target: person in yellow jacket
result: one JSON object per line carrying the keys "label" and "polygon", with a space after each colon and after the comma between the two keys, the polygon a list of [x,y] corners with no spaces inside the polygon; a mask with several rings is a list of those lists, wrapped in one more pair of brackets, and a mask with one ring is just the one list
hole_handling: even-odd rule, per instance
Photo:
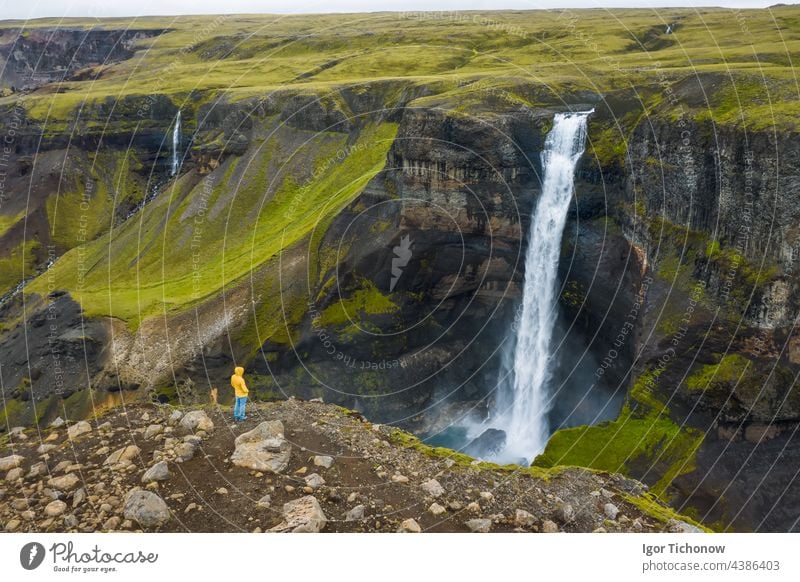
{"label": "person in yellow jacket", "polygon": [[243,377],[244,371],[243,367],[237,366],[231,378],[231,385],[234,389],[235,393],[234,418],[235,421],[243,421],[246,419],[245,412],[246,403],[248,398],[249,391]]}

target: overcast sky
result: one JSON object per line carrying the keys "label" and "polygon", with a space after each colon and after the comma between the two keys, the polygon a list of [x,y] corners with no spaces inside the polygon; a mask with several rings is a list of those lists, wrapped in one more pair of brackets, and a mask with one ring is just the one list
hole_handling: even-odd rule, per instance
{"label": "overcast sky", "polygon": [[86,16],[94,17],[193,14],[246,13],[366,12],[383,10],[402,11],[432,10],[515,9],[598,7],[716,6],[739,7],[765,7],[781,1],[733,0],[571,0],[324,0],[84,0],[0,0],[0,19],[24,19],[41,17]]}

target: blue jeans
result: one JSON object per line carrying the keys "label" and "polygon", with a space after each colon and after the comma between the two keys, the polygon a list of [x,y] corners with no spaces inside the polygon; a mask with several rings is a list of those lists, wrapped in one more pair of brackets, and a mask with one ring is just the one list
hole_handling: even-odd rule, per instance
{"label": "blue jeans", "polygon": [[235,397],[234,414],[234,420],[245,420],[245,409],[247,400],[247,396],[243,397]]}

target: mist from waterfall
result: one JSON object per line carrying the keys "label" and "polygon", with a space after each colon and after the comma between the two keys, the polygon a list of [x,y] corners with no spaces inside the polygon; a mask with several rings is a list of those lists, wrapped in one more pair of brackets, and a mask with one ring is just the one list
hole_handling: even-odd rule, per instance
{"label": "mist from waterfall", "polygon": [[549,381],[553,366],[551,348],[552,338],[557,316],[557,275],[562,236],[574,190],[574,174],[577,163],[584,151],[589,112],[559,113],[554,117],[553,126],[546,138],[545,147],[541,155],[543,174],[542,191],[531,221],[525,265],[525,277],[522,302],[516,327],[516,339],[506,380],[502,383],[493,416],[487,424],[506,432],[506,447],[497,454],[498,460],[512,462],[524,459],[527,464],[543,450],[550,435],[548,414],[552,407]]}
{"label": "mist from waterfall", "polygon": [[181,113],[179,109],[177,114],[175,123],[173,128],[172,141],[172,147],[171,170],[170,175],[174,177],[177,173],[179,168],[179,152],[181,129]]}

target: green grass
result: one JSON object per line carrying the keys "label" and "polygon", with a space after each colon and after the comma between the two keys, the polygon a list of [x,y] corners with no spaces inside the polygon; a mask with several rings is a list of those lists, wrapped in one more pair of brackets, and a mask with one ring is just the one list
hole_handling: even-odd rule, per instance
{"label": "green grass", "polygon": [[669,412],[654,394],[656,383],[660,374],[655,370],[641,375],[632,387],[628,402],[624,405],[617,419],[592,426],[581,426],[557,431],[549,440],[544,452],[535,459],[535,465],[543,467],[566,465],[585,467],[637,477],[645,473],[660,477],[651,489],[655,495],[664,496],[671,482],[678,476],[695,470],[694,457],[703,439],[702,433],[692,428],[677,425],[669,417]]}
{"label": "green grass", "polygon": [[746,375],[751,366],[751,361],[739,354],[729,354],[722,357],[718,363],[714,364],[704,365],[686,379],[686,385],[690,390],[699,391],[703,391],[713,387],[723,388],[736,386]]}
{"label": "green grass", "polygon": [[[80,105],[153,94],[166,94],[176,103],[186,103],[191,94],[207,100],[224,91],[232,99],[263,95],[293,87],[324,93],[339,87],[401,79],[431,87],[451,109],[466,109],[492,101],[512,108],[543,103],[560,103],[562,97],[584,90],[604,92],[676,81],[698,74],[719,73],[719,79],[707,85],[708,103],[689,104],[687,111],[698,120],[711,118],[719,124],[745,124],[757,130],[774,126],[797,129],[798,97],[789,57],[800,52],[800,9],[789,6],[763,10],[711,9],[520,11],[412,14],[382,13],[348,15],[147,17],[140,19],[105,19],[104,27],[169,28],[169,33],[139,41],[139,50],[132,59],[106,66],[98,80],[61,82],[59,91],[40,91],[23,99],[32,118],[55,123],[69,119]],[[25,23],[25,27],[70,26],[96,26],[96,21],[43,19]],[[665,117],[675,113],[666,101],[652,112]],[[537,94],[515,89],[520,82],[542,88]],[[674,34],[664,35],[667,23],[677,23]],[[466,86],[465,81],[484,80],[484,85]],[[617,149],[620,141],[614,135],[608,146]],[[6,21],[0,27],[14,27],[20,24]],[[440,98],[430,95],[428,105]],[[9,102],[17,96],[0,98]]]}
{"label": "green grass", "polygon": [[[324,163],[348,145],[348,135],[337,133],[312,134],[282,126],[257,155],[243,159],[229,158],[210,178],[217,181],[209,193],[206,181],[192,186],[184,176],[133,220],[80,249],[67,253],[53,268],[49,276],[58,288],[69,290],[88,315],[114,315],[136,326],[142,318],[158,313],[183,309],[211,296],[241,278],[304,237],[355,198],[371,178],[381,170],[397,129],[392,123],[364,127],[346,158],[336,163]],[[295,151],[279,151],[278,144],[299,137],[307,142]],[[46,281],[39,277],[25,291],[44,293]],[[310,170],[318,166],[324,169],[316,174]]]}

